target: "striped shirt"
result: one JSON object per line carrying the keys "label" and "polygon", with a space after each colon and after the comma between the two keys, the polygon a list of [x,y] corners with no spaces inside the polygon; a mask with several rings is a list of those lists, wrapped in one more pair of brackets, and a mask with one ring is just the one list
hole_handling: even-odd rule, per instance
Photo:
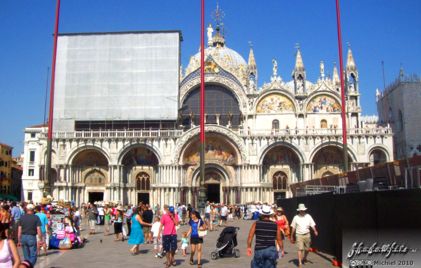
{"label": "striped shirt", "polygon": [[259,250],[267,248],[273,246],[275,246],[275,243],[277,235],[277,225],[275,222],[258,220],[256,223],[255,232],[256,237],[255,250]]}

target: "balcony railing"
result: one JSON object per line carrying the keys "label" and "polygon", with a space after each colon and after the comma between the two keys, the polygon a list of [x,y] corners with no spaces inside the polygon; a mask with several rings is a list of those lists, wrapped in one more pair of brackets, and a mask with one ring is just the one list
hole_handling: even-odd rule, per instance
{"label": "balcony railing", "polygon": [[[136,139],[137,138],[156,138],[161,137],[176,138],[181,136],[186,131],[181,129],[161,130],[114,130],[92,131],[81,131],[59,132],[55,132],[53,136],[54,139],[101,139],[124,138]],[[240,128],[238,129],[230,129],[234,132],[241,136],[246,137],[250,136],[259,137],[294,136],[342,136],[342,130],[333,128],[313,129],[315,128],[297,129],[246,129]],[[391,128],[384,128],[381,127],[377,128],[357,128],[347,129],[348,136],[363,136],[392,135]],[[47,133],[42,133],[43,138],[47,138]]]}
{"label": "balcony railing", "polygon": [[[54,132],[53,139],[96,139],[121,138],[141,138],[164,137],[177,137],[182,136],[183,130],[171,129],[173,130],[121,130],[87,131],[82,131],[60,132]],[[44,139],[48,135],[44,132]]]}
{"label": "balcony railing", "polygon": [[[248,130],[242,129],[237,130],[241,136],[342,136],[342,129],[332,128],[315,129],[313,128],[307,128],[305,129],[252,129]],[[346,130],[349,136],[355,136],[362,135],[360,136],[369,135],[391,135],[392,133],[391,128],[354,128]]]}

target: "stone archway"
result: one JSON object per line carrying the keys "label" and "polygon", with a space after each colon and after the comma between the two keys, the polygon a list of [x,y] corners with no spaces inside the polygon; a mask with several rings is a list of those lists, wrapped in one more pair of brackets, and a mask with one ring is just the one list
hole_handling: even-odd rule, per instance
{"label": "stone archway", "polygon": [[279,144],[271,148],[263,155],[262,164],[262,172],[263,180],[267,182],[272,181],[274,174],[281,171],[285,174],[288,179],[288,184],[294,181],[299,181],[301,176],[301,158],[296,151],[289,147],[285,145]]}
{"label": "stone archway", "polygon": [[[312,161],[314,170],[314,178],[319,178],[343,172],[344,168],[343,157],[343,149],[333,145],[329,145],[321,148],[315,154]],[[352,156],[348,154],[348,167],[352,161]]]}
{"label": "stone archway", "polygon": [[[207,201],[218,203],[229,203],[232,198],[228,190],[230,189],[229,176],[225,168],[217,164],[206,164],[205,169],[204,182],[203,184],[206,190]],[[192,184],[192,188],[196,192],[202,183],[200,176],[200,168],[197,168],[193,175]],[[193,199],[193,203],[197,204],[197,195],[195,195]]]}
{"label": "stone archway", "polygon": [[380,148],[376,148],[370,151],[369,157],[370,165],[375,165],[382,164],[387,162],[387,156],[385,152],[381,149]]}
{"label": "stone archway", "polygon": [[158,172],[159,159],[155,152],[148,147],[139,144],[131,147],[121,157],[121,174],[122,180],[128,187],[124,187],[123,200],[133,204],[141,202],[149,204],[151,202],[152,186],[156,181],[156,177]]}

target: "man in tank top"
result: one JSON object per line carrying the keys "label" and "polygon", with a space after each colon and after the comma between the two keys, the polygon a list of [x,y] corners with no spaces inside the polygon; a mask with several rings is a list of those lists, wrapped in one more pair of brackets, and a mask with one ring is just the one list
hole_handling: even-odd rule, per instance
{"label": "man in tank top", "polygon": [[277,224],[269,219],[273,213],[271,206],[263,205],[260,211],[261,218],[254,223],[252,225],[249,232],[247,243],[247,255],[250,256],[252,255],[252,245],[253,237],[256,236],[255,248],[254,253],[254,257],[251,263],[251,268],[276,268],[278,256],[278,252],[276,246],[276,242],[279,244],[281,252],[283,252],[283,242],[281,238],[281,232],[279,228],[277,228]]}

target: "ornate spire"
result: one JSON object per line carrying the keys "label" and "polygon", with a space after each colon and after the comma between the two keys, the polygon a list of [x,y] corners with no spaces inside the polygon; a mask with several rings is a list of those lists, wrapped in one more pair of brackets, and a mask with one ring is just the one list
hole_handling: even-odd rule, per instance
{"label": "ornate spire", "polygon": [[299,44],[296,45],[297,50],[296,55],[296,59],[294,71],[296,72],[299,71],[305,71],[305,69],[301,53]]}
{"label": "ornate spire", "polygon": [[255,68],[257,67],[254,54],[253,47],[251,42],[249,42],[250,48],[250,50],[248,60],[248,64],[249,68]]}
{"label": "ornate spire", "polygon": [[250,49],[248,60],[248,68],[249,82],[251,87],[255,88],[257,85],[257,65],[255,59],[252,43],[250,42],[249,41]]}
{"label": "ornate spire", "polygon": [[333,73],[333,77],[332,77],[334,84],[339,84],[340,82],[340,76],[339,78],[337,67],[335,62],[334,64]]}
{"label": "ornate spire", "polygon": [[322,60],[320,63],[320,79],[323,80],[324,80],[325,76],[325,70],[324,63]]}
{"label": "ornate spire", "polygon": [[214,47],[222,47],[225,45],[224,30],[224,25],[223,21],[222,21],[225,15],[225,14],[221,8],[220,10],[219,4],[217,1],[217,5],[215,10],[212,15],[213,19],[215,20],[216,28],[215,27],[216,32],[214,37],[212,39],[212,43]]}
{"label": "ornate spire", "polygon": [[353,56],[351,48],[349,42],[348,44],[348,48],[347,63],[346,68],[347,72],[357,71],[355,70],[357,69],[356,66],[355,61]]}

